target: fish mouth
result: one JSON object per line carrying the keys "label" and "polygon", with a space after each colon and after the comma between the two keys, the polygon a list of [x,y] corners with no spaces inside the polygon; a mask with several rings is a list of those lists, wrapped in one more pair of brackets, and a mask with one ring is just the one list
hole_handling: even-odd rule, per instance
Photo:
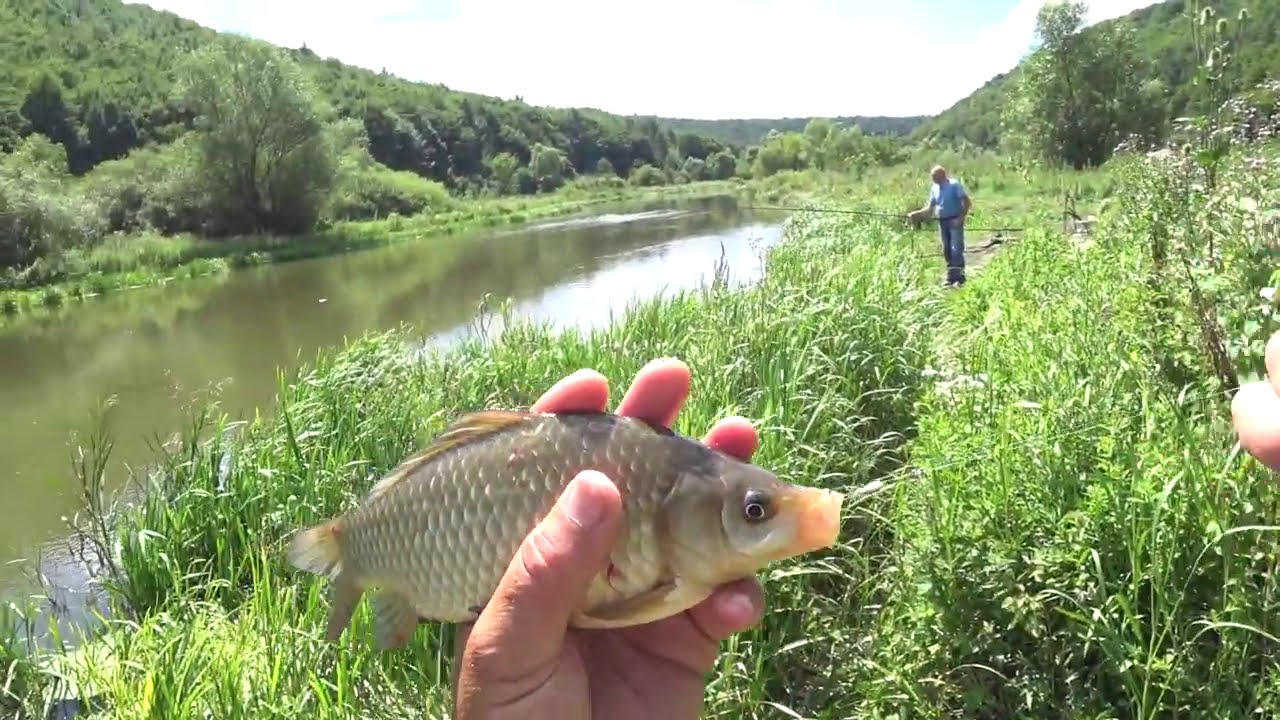
{"label": "fish mouth", "polygon": [[787,529],[777,528],[771,535],[782,533],[790,534],[790,538],[769,554],[771,560],[781,560],[785,557],[791,557],[833,546],[840,537],[840,511],[845,502],[845,496],[829,489],[793,486],[779,497],[781,514],[786,517]]}
{"label": "fish mouth", "polygon": [[817,488],[800,488],[788,494],[786,501],[790,511],[794,513],[794,539],[787,550],[789,555],[797,555],[829,547],[837,543],[841,522],[841,511],[845,495],[835,491]]}

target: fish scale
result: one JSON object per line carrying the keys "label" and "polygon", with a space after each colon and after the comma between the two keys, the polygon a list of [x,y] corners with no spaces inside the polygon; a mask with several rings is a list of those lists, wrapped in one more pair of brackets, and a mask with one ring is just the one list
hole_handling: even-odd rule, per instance
{"label": "fish scale", "polygon": [[[657,458],[655,445],[667,438],[646,429],[637,434],[630,425],[588,420],[583,432],[575,431],[576,423],[545,420],[489,438],[424,464],[373,502],[351,514],[343,532],[351,544],[347,567],[365,583],[394,588],[413,600],[418,615],[457,622],[474,618],[472,609],[485,604],[525,535],[550,510],[560,492],[581,468],[599,468],[615,480],[627,510],[627,522],[614,553],[614,567],[626,569],[617,588],[603,576],[590,587],[588,605],[614,600],[638,587],[649,588],[664,570],[651,541],[652,514],[643,511],[658,504],[676,478]],[[627,480],[635,474],[657,479],[635,493]],[[395,538],[404,538],[413,552],[400,552]]]}
{"label": "fish scale", "polygon": [[424,451],[405,460],[377,483],[359,508],[296,534],[290,547],[291,562],[302,570],[330,576],[335,586],[326,635],[334,640],[346,626],[363,591],[375,588],[375,627],[380,647],[403,646],[421,618],[452,622],[469,621],[487,603],[528,533],[549,513],[563,489],[581,470],[598,469],[620,489],[624,518],[606,569],[599,571],[586,588],[573,623],[581,627],[614,627],[640,623],[682,611],[708,595],[715,584],[749,574],[769,561],[831,544],[838,530],[840,494],[781,483],[771,473],[645,421],[606,413],[556,414],[486,410],[459,419]]}

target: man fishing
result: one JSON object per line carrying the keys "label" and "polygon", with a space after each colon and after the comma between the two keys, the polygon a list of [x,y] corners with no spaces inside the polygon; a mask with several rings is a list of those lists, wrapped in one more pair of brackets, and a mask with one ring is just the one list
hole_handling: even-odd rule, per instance
{"label": "man fishing", "polygon": [[943,255],[948,267],[947,286],[959,286],[965,283],[965,263],[964,222],[972,204],[965,188],[959,180],[949,177],[947,171],[939,164],[931,169],[932,186],[926,207],[908,213],[908,219],[919,221],[931,213],[936,213],[943,250]]}

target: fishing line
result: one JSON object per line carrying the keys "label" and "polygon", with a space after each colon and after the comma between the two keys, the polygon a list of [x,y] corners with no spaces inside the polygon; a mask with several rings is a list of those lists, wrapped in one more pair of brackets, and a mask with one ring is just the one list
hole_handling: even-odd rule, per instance
{"label": "fishing line", "polygon": [[[1007,238],[997,235],[982,245],[966,246],[964,250],[964,254],[969,255],[985,251],[1015,238]],[[940,257],[944,257],[944,253],[939,252],[915,254],[911,256],[917,259],[927,259]]]}
{"label": "fishing line", "polygon": [[[906,219],[906,213],[891,213],[880,211],[859,210],[830,208],[810,207],[754,205],[743,205],[740,209],[753,210],[765,210],[799,212],[810,212],[853,215],[871,217],[892,218],[902,220]],[[965,230],[971,230],[989,232],[1023,232],[1026,228],[1006,227],[972,227],[966,226]]]}

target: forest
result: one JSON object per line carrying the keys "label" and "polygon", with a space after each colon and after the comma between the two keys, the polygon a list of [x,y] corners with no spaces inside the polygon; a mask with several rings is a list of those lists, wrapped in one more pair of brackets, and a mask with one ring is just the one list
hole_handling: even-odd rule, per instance
{"label": "forest", "polygon": [[[0,147],[12,152],[18,139],[34,131],[65,147],[69,172],[80,176],[103,162],[124,157],[135,148],[172,142],[194,127],[197,111],[177,90],[186,57],[218,39],[217,33],[169,13],[114,0],[91,3],[68,0],[34,3],[7,0],[0,8],[0,21],[6,28],[6,42],[0,52],[0,81],[10,94],[0,98]],[[558,149],[577,172],[594,172],[602,161],[624,171],[641,164],[662,166],[673,153],[705,160],[727,146],[707,137],[670,132],[654,121],[638,122],[600,113],[542,108],[405,80],[319,57],[304,47],[285,51],[337,118],[358,120],[367,132],[369,153],[377,162],[394,170],[407,170],[453,187],[463,187],[487,175],[487,163],[506,152],[527,166],[538,144]]]}

